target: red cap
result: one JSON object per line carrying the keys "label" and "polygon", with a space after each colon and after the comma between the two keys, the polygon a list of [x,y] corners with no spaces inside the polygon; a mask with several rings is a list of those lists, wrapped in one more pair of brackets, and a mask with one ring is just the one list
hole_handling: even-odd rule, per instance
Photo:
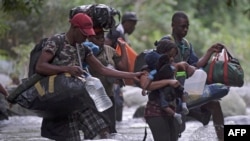
{"label": "red cap", "polygon": [[74,27],[78,27],[83,34],[83,35],[87,36],[86,35],[88,36],[95,35],[95,32],[94,32],[92,19],[86,14],[82,13],[79,13],[75,15],[74,16],[70,21],[70,22]]}

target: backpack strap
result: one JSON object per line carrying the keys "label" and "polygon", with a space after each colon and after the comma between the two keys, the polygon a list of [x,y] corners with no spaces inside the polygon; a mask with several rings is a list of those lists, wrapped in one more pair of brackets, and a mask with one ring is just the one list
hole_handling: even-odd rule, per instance
{"label": "backpack strap", "polygon": [[60,34],[58,35],[59,39],[59,44],[58,42],[59,47],[55,54],[55,56],[59,57],[60,52],[61,52],[64,46],[64,39],[65,35],[64,34]]}
{"label": "backpack strap", "polygon": [[170,34],[166,36],[171,37],[169,38],[173,41],[175,41],[175,40],[172,34]]}
{"label": "backpack strap", "polygon": [[[176,41],[175,40],[172,34],[169,34],[165,36],[160,40],[164,39],[168,39],[172,41]],[[189,48],[190,48],[190,44],[186,38],[183,38],[184,41],[186,46]]]}
{"label": "backpack strap", "polygon": [[183,40],[184,40],[186,45],[187,45],[188,48],[190,48],[190,44],[186,38],[183,38]]}
{"label": "backpack strap", "polygon": [[183,60],[183,57],[186,58],[185,55],[185,50],[187,49],[192,50],[192,48],[190,44],[186,38],[182,38],[181,44],[177,43],[176,42],[173,35],[171,34],[169,34],[165,36],[160,40],[164,39],[168,39],[176,43],[178,47],[178,49],[180,53],[181,54],[177,56],[178,60]]}

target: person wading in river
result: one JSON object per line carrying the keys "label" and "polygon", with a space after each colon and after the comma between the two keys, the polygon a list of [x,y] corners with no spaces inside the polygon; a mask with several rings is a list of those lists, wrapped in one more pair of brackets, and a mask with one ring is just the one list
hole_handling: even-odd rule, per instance
{"label": "person wading in river", "polygon": [[[95,35],[93,27],[93,23],[91,19],[88,15],[81,13],[77,13],[70,21],[71,26],[68,31],[64,35],[64,43],[63,47],[59,56],[54,58],[55,53],[59,47],[56,43],[58,39],[55,35],[49,38],[38,60],[36,67],[36,72],[45,76],[63,73],[68,73],[74,76],[80,76],[84,74],[83,70],[80,66],[79,61],[77,57],[77,51],[76,47],[78,44],[80,54],[82,54],[81,62],[85,62],[93,69],[103,75],[119,78],[128,78],[135,79],[141,75],[140,71],[136,73],[118,71],[106,67],[99,62],[97,58],[93,55],[91,50],[88,47],[80,45],[89,37]],[[102,138],[107,138],[109,131],[109,126],[106,120],[99,115],[98,112],[89,107],[85,105],[82,111],[75,112],[70,115],[62,117],[52,118],[43,118],[41,130],[41,135],[44,137],[59,141],[81,141],[79,130],[83,130],[85,139],[92,139],[99,135],[101,139]],[[53,64],[49,63],[53,60]]]}
{"label": "person wading in river", "polygon": [[[221,49],[221,44],[215,44],[209,48],[204,56],[199,59],[196,55],[192,46],[184,37],[187,35],[189,27],[189,21],[188,17],[185,12],[181,11],[178,11],[173,14],[172,19],[172,33],[169,35],[164,36],[162,39],[167,39],[172,40],[177,44],[178,48],[179,49],[178,54],[175,58],[175,62],[185,61],[189,64],[194,66],[198,68],[204,67],[209,60],[211,56],[214,52],[221,52],[222,48]],[[192,117],[201,122],[204,126],[208,124],[212,114],[212,118],[214,123],[216,133],[218,138],[223,140],[224,138],[224,119],[220,103],[218,100],[212,100],[198,108],[194,109],[189,112],[188,116]]]}

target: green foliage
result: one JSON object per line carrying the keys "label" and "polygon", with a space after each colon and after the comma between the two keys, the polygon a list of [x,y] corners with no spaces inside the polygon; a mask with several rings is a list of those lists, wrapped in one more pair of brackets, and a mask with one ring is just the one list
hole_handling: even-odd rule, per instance
{"label": "green foliage", "polygon": [[10,27],[3,23],[5,22],[1,19],[0,20],[0,39],[2,37],[4,33],[6,33],[9,29],[10,31]]}
{"label": "green foliage", "polygon": [[22,44],[20,45],[15,48],[13,48],[13,51],[17,54],[19,54],[15,57],[17,58],[13,61],[15,67],[13,69],[13,73],[14,71],[16,75],[21,76],[27,76],[27,70],[29,62],[29,58],[30,52],[33,48],[36,45],[33,43],[31,43],[26,45],[24,44]]}
{"label": "green foliage", "polygon": [[20,12],[24,14],[28,14],[33,11],[39,12],[39,6],[43,4],[44,0],[1,0],[2,2],[2,7],[3,11],[9,13],[16,12]]}
{"label": "green foliage", "polygon": [[7,60],[9,57],[10,59],[9,54],[6,50],[4,50],[0,49],[0,60]]}
{"label": "green foliage", "polygon": [[[133,34],[128,37],[132,46],[138,53],[146,49],[154,48],[154,42],[163,36],[171,33],[171,18],[173,13],[178,10],[185,11],[189,17],[190,21],[188,36],[186,37],[193,45],[198,56],[201,57],[213,43],[219,42],[224,43],[233,55],[240,60],[245,72],[246,80],[250,79],[250,69],[246,68],[248,61],[250,58],[249,54],[250,36],[249,37],[250,29],[250,0],[240,0],[242,1],[230,0],[221,1],[215,0],[203,1],[191,0],[187,1],[179,0],[125,0],[71,0],[70,2],[67,0],[1,0],[2,12],[0,12],[0,43],[1,41],[0,59],[12,58],[16,65],[15,70],[18,74],[25,75],[25,68],[27,68],[29,52],[36,42],[37,43],[42,37],[47,37],[55,33],[59,33],[67,31],[69,26],[68,22],[69,10],[74,7],[87,4],[102,3],[112,6],[121,12],[121,14],[127,11],[135,11],[140,19]],[[5,54],[5,58],[2,54]]]}

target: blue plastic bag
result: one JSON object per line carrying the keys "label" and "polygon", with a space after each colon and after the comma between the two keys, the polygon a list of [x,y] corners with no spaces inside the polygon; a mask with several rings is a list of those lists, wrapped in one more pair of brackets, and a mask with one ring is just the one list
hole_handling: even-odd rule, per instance
{"label": "blue plastic bag", "polygon": [[[82,43],[83,46],[87,46],[88,48],[92,50],[93,54],[96,55],[99,53],[99,46],[98,46],[91,42],[87,41],[86,41]],[[82,68],[87,68],[88,66],[89,65],[85,62],[83,62],[82,66],[84,67]]]}
{"label": "blue plastic bag", "polygon": [[205,85],[205,87],[203,93],[203,94],[198,97],[197,96],[193,97],[190,93],[188,96],[187,101],[187,105],[189,109],[192,109],[200,106],[207,103],[208,102],[213,100],[217,100],[227,95],[229,91],[230,87],[227,86],[223,84],[219,83],[215,83],[213,84]]}

